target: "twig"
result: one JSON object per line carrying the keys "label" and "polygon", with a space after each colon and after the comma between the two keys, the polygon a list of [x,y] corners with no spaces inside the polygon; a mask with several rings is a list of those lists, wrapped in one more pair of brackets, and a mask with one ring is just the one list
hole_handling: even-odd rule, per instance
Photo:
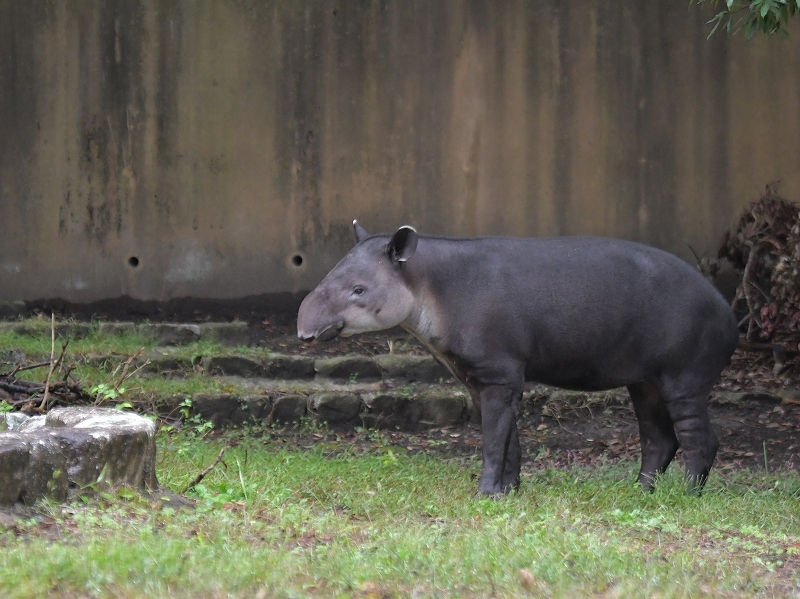
{"label": "twig", "polygon": [[51,361],[47,361],[25,366],[21,366],[21,364],[17,364],[11,372],[5,373],[0,374],[0,377],[13,377],[19,372],[35,369],[50,365]]}
{"label": "twig", "polygon": [[[51,366],[45,386],[45,398],[47,395],[49,390],[55,389],[60,384],[58,383],[50,384],[50,380],[52,375],[59,366],[63,364],[63,360],[66,352],[66,349],[69,344],[69,339],[62,344],[61,351],[58,358]],[[46,409],[46,399],[44,399],[40,409]]]}
{"label": "twig", "polygon": [[182,494],[187,492],[193,488],[201,482],[217,465],[221,461],[224,454],[228,447],[224,447],[219,453],[215,460],[210,465],[197,475],[193,481],[182,491]]}
{"label": "twig", "polygon": [[752,338],[752,333],[756,320],[755,310],[753,302],[748,291],[748,287],[751,268],[760,249],[760,246],[753,246],[750,250],[743,274],[742,287],[749,313],[750,313],[751,317],[748,323],[748,329],[746,334],[746,338],[749,342]]}
{"label": "twig", "polygon": [[14,380],[16,381],[0,381],[0,387],[10,393],[24,393],[28,395],[42,391],[43,387],[43,383],[29,382],[24,383]]}
{"label": "twig", "polygon": [[117,392],[124,381],[132,377],[145,367],[151,363],[151,361],[147,360],[141,365],[136,368],[133,372],[129,372],[130,365],[142,355],[144,348],[142,348],[135,354],[127,359],[124,364],[121,376],[114,384],[114,388]]}
{"label": "twig", "polygon": [[51,345],[50,366],[48,374],[46,379],[45,388],[42,401],[39,407],[39,411],[45,411],[49,395],[50,379],[54,370],[55,336],[55,317],[53,312],[51,312]]}

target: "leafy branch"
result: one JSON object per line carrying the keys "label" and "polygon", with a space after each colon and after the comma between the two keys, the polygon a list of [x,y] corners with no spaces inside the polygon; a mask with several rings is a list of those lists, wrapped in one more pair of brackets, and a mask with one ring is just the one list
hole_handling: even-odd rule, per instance
{"label": "leafy branch", "polygon": [[800,0],[690,0],[690,6],[695,3],[699,5],[707,3],[717,9],[722,2],[725,8],[721,10],[707,23],[714,25],[709,36],[710,38],[722,25],[730,36],[743,28],[745,37],[750,40],[757,30],[768,36],[778,33],[788,37],[788,20],[800,12]]}

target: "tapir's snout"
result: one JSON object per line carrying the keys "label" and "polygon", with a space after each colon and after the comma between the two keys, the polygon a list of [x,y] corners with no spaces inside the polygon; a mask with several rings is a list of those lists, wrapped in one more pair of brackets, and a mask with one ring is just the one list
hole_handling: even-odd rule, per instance
{"label": "tapir's snout", "polygon": [[344,327],[344,321],[338,321],[328,325],[317,331],[310,333],[304,331],[298,327],[298,337],[305,342],[310,342],[315,340],[322,341],[328,341],[333,339],[340,334]]}
{"label": "tapir's snout", "polygon": [[339,335],[346,325],[343,319],[328,316],[318,300],[316,292],[312,292],[302,302],[298,313],[297,334],[300,339],[307,342],[316,340],[325,341],[333,339]]}

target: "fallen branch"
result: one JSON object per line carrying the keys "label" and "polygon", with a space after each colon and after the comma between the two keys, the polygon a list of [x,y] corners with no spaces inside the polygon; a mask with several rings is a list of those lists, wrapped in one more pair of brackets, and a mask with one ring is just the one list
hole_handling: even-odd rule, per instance
{"label": "fallen branch", "polygon": [[800,349],[792,347],[785,347],[779,344],[765,343],[753,342],[749,342],[740,338],[737,348],[746,351],[771,352],[783,352],[791,354],[796,354],[800,353]]}
{"label": "fallen branch", "polygon": [[50,361],[46,361],[26,366],[22,366],[21,364],[16,364],[12,371],[5,373],[0,373],[0,377],[10,376],[13,377],[19,372],[31,370],[44,367],[50,365]]}
{"label": "fallen branch", "polygon": [[224,447],[219,453],[215,460],[211,464],[195,477],[195,479],[183,490],[181,494],[184,494],[196,486],[219,464],[222,459],[227,447]]}

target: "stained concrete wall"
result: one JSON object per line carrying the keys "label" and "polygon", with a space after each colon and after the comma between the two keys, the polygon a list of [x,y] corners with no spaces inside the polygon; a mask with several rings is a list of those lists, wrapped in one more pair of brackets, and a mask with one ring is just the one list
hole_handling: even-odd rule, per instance
{"label": "stained concrete wall", "polygon": [[355,216],[370,230],[390,230],[406,222],[427,233],[453,235],[498,234],[521,235],[600,234],[640,240],[689,257],[688,243],[701,254],[712,255],[725,228],[768,181],[781,180],[783,196],[800,201],[800,31],[788,40],[707,37],[709,14],[680,0],[539,0],[365,1],[273,0],[0,0],[0,299],[64,298],[78,302],[118,296],[161,300],[184,296],[226,298],[311,288],[352,244],[350,224]]}

